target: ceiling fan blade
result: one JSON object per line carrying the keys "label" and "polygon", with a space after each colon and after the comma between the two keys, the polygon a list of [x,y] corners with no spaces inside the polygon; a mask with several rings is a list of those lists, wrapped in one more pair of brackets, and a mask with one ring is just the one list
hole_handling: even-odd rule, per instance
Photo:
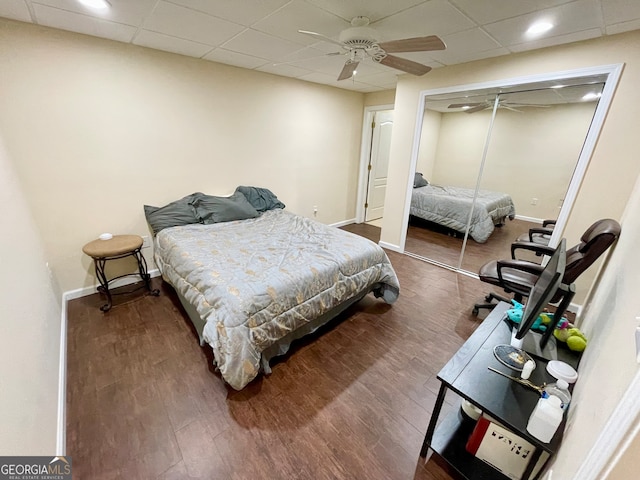
{"label": "ceiling fan blade", "polygon": [[507,105],[504,104],[500,105],[500,109],[501,108],[515,112],[522,113],[522,111],[512,107],[512,106]]}
{"label": "ceiling fan blade", "polygon": [[508,106],[518,108],[526,107],[541,108],[549,108],[550,106],[551,105],[533,104],[515,103],[501,102],[501,105],[506,106]]}
{"label": "ceiling fan blade", "polygon": [[470,108],[464,110],[465,113],[469,113],[469,114],[478,112],[486,109],[491,108],[491,105],[485,104],[478,104],[477,106]]}
{"label": "ceiling fan blade", "polygon": [[339,81],[351,78],[353,75],[356,69],[360,62],[356,61],[348,60],[345,64],[340,74],[337,79]]}
{"label": "ceiling fan blade", "polygon": [[399,52],[415,52],[441,50],[446,49],[446,45],[438,36],[432,35],[431,36],[419,37],[396,40],[380,43],[379,46],[388,53]]}
{"label": "ceiling fan blade", "polygon": [[338,45],[342,47],[346,47],[343,43],[333,39],[325,35],[315,32],[302,30],[298,30],[298,33],[304,34],[310,36],[311,36],[317,39],[322,40]]}
{"label": "ceiling fan blade", "polygon": [[389,67],[393,68],[415,75],[419,76],[425,74],[433,69],[428,66],[409,60],[399,57],[391,55],[387,55],[379,60],[373,59],[377,62]]}
{"label": "ceiling fan blade", "polygon": [[450,108],[457,108],[470,107],[468,108],[475,107],[481,105],[486,105],[482,103],[460,103],[458,104],[452,104],[447,107]]}

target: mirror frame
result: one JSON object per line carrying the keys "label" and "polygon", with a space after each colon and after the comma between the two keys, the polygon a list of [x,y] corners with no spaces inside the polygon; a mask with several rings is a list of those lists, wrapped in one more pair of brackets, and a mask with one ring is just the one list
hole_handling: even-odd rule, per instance
{"label": "mirror frame", "polygon": [[[623,63],[518,77],[481,83],[461,85],[421,91],[419,95],[418,107],[411,158],[410,172],[415,172],[417,164],[426,98],[433,95],[447,94],[494,88],[510,88],[538,82],[560,81],[580,77],[599,75],[606,75],[605,84],[582,148],[575,169],[568,187],[566,196],[558,216],[556,226],[550,241],[550,246],[557,246],[562,235],[572,209],[585,173],[592,156],[597,141],[620,78],[624,65]],[[400,242],[401,252],[445,268],[477,277],[476,273],[466,271],[459,267],[448,266],[432,259],[414,254],[405,250],[413,181],[412,173],[407,184],[402,232]]]}

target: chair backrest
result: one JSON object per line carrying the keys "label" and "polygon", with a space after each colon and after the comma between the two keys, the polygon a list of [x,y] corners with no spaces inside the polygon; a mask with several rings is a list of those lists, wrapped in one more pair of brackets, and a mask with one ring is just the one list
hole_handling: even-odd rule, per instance
{"label": "chair backrest", "polygon": [[581,274],[616,241],[621,232],[621,227],[619,223],[612,219],[602,219],[591,225],[584,233],[579,244],[566,251],[566,265],[565,274],[563,278],[563,283],[568,284],[573,283],[577,278]]}

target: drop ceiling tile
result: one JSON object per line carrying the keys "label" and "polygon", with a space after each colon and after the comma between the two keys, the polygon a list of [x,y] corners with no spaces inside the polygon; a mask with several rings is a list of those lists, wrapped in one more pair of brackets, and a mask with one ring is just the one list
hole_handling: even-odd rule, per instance
{"label": "drop ceiling tile", "polygon": [[632,19],[640,19],[640,2],[637,0],[601,0],[604,19],[607,25],[622,23]]}
{"label": "drop ceiling tile", "polygon": [[144,29],[209,45],[217,46],[246,29],[243,26],[183,7],[169,3],[165,1],[161,1],[144,24]]}
{"label": "drop ceiling tile", "polygon": [[349,1],[339,0],[307,0],[311,3],[324,10],[331,12],[349,22],[356,16],[365,16],[369,18],[372,23],[398,12],[402,11],[423,2],[425,0],[396,0],[392,1],[386,0],[353,0]]}
{"label": "drop ceiling tile", "polygon": [[295,63],[295,66],[308,69],[309,70],[335,76],[337,78],[345,63],[345,58],[340,56],[328,56],[314,59],[303,59]]}
{"label": "drop ceiling tile", "polygon": [[23,0],[3,0],[0,4],[0,17],[3,17],[15,20],[26,22],[31,22],[31,16],[26,4]]}
{"label": "drop ceiling tile", "polygon": [[[301,80],[329,85],[334,86],[338,85],[337,79],[337,75],[330,75],[325,73],[314,72],[298,77]],[[339,83],[348,82],[344,80]],[[342,85],[346,87],[346,84]]]}
{"label": "drop ceiling tile", "polygon": [[247,29],[239,35],[222,45],[225,49],[251,55],[270,60],[276,60],[301,49],[301,45],[270,35],[251,29]]}
{"label": "drop ceiling tile", "polygon": [[293,1],[266,18],[253,25],[254,29],[304,45],[316,43],[319,39],[297,32],[303,30],[317,32],[337,40],[339,32],[351,25],[337,16],[329,13],[301,0],[293,0]]}
{"label": "drop ceiling tile", "polygon": [[372,27],[380,31],[383,35],[383,41],[430,35],[437,35],[442,36],[470,29],[476,26],[474,23],[448,2],[444,0],[431,0],[391,16],[373,24]]}
{"label": "drop ceiling tile", "polygon": [[540,38],[560,37],[572,33],[601,27],[602,23],[601,11],[593,0],[579,0],[572,3],[553,8],[540,11],[485,25],[484,29],[505,47],[523,43],[538,42],[527,37],[525,32],[534,21],[544,20],[549,21],[556,26]]}
{"label": "drop ceiling tile", "polygon": [[220,48],[215,49],[203,57],[203,58],[210,61],[227,64],[248,69],[255,69],[255,68],[269,63],[267,60],[260,58]]}
{"label": "drop ceiling tile", "polygon": [[303,68],[298,67],[294,65],[286,64],[273,65],[271,62],[260,67],[256,68],[256,70],[264,72],[278,75],[282,76],[298,78],[305,75],[312,73],[311,71]]}
{"label": "drop ceiling tile", "polygon": [[[328,54],[322,51],[315,48],[309,47],[305,47],[290,54],[284,56],[278,59],[278,62],[294,64],[303,60],[317,59],[329,56],[333,56],[332,52]],[[340,56],[344,59],[345,57],[343,53],[334,56]]]}
{"label": "drop ceiling tile", "polygon": [[236,0],[170,0],[174,3],[218,17],[244,26],[250,26],[257,21],[269,15],[281,7],[287,4],[290,0],[244,0],[240,1]]}
{"label": "drop ceiling tile", "polygon": [[429,52],[429,56],[438,60],[443,60],[467,56],[476,53],[489,50],[493,50],[501,47],[501,45],[485,32],[479,28],[472,29],[441,37],[447,47],[445,50]]}
{"label": "drop ceiling tile", "polygon": [[518,16],[541,9],[548,8],[571,2],[572,0],[547,0],[525,1],[503,0],[451,0],[460,10],[476,22],[481,25]]}
{"label": "drop ceiling tile", "polygon": [[539,40],[510,46],[509,49],[513,52],[520,52],[553,46],[581,41],[596,38],[601,35],[601,30],[599,29],[592,29],[564,35],[541,39]]}
{"label": "drop ceiling tile", "polygon": [[92,17],[42,5],[34,4],[35,16],[38,24],[60,29],[109,39],[127,43],[131,41],[136,31],[135,27],[99,19]]}
{"label": "drop ceiling tile", "polygon": [[640,29],[640,19],[636,19],[630,21],[614,24],[606,27],[606,33],[610,35],[621,33],[634,30]]}
{"label": "drop ceiling tile", "polygon": [[64,10],[102,19],[134,26],[139,26],[151,12],[158,0],[108,0],[112,8],[104,9],[93,9],[82,5],[76,0],[38,0],[32,3],[35,5],[40,4],[58,8]]}
{"label": "drop ceiling tile", "polygon": [[433,59],[445,65],[467,62],[506,54],[510,53],[508,49],[504,48],[490,36],[480,28],[476,28],[441,37],[447,46],[446,50],[429,52],[428,55]]}
{"label": "drop ceiling tile", "polygon": [[132,43],[138,45],[188,56],[199,58],[212,50],[211,46],[158,33],[146,30],[141,30],[135,37]]}

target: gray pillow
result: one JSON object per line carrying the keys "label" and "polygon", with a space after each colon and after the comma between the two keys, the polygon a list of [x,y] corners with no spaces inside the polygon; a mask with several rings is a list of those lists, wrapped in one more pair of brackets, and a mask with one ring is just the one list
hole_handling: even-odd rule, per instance
{"label": "gray pillow", "polygon": [[414,176],[414,181],[413,188],[417,188],[425,186],[429,185],[427,180],[423,178],[423,174],[418,172],[416,172]]}
{"label": "gray pillow", "polygon": [[203,224],[209,224],[253,218],[259,216],[259,212],[252,206],[243,194],[239,192],[236,192],[229,197],[222,197],[206,195],[197,196],[192,202],[197,217]]}
{"label": "gray pillow", "polygon": [[195,210],[190,204],[197,196],[202,194],[198,192],[184,197],[171,203],[162,207],[157,207],[148,205],[144,205],[144,210],[145,216],[152,230],[154,235],[165,228],[190,224],[199,223]]}
{"label": "gray pillow", "polygon": [[235,191],[242,193],[255,209],[260,212],[277,208],[285,209],[285,205],[281,202],[278,199],[269,189],[249,186],[238,186]]}

